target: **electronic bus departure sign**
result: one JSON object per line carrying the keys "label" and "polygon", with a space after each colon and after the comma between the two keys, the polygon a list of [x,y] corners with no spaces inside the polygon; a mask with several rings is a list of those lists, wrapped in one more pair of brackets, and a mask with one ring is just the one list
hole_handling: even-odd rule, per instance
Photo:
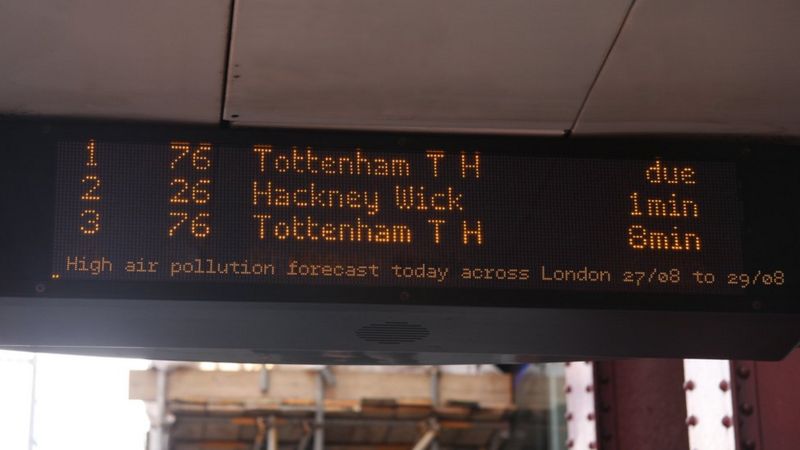
{"label": "electronic bus departure sign", "polygon": [[800,238],[797,208],[800,189],[800,150],[792,142],[680,139],[588,139],[244,129],[102,122],[0,119],[0,207],[0,347],[156,358],[315,363],[451,363],[531,361],[534,355],[562,358],[651,356],[674,357],[780,358],[798,343]]}

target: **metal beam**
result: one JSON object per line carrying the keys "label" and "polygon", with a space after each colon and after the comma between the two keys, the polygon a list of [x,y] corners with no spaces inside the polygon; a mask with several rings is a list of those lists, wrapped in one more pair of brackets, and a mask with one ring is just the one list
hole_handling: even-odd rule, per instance
{"label": "metal beam", "polygon": [[735,450],[735,436],[733,426],[733,404],[730,389],[730,363],[726,360],[715,360],[685,359],[684,365],[687,417],[689,445],[691,449]]}
{"label": "metal beam", "polygon": [[[597,413],[592,415],[592,420],[596,420],[598,440],[595,448],[602,450],[689,450],[686,401],[684,389],[683,360],[636,359],[636,360],[594,362],[594,384],[590,386],[572,386],[576,388],[591,390],[595,393]],[[585,419],[574,416],[573,420]]]}
{"label": "metal beam", "polygon": [[800,439],[800,406],[800,390],[795,387],[800,377],[800,349],[793,352],[782,361],[772,362],[734,361],[731,366],[735,406],[734,411],[734,424],[737,437],[737,450],[795,450]]}

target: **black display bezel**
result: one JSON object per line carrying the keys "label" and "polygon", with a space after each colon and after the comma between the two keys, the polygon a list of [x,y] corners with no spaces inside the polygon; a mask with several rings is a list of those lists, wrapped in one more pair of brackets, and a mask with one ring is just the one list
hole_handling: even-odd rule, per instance
{"label": "black display bezel", "polygon": [[516,148],[530,149],[530,156],[648,159],[659,157],[667,160],[730,161],[736,164],[739,190],[745,210],[742,237],[745,270],[769,266],[782,267],[789,273],[800,274],[800,222],[794,206],[800,204],[800,148],[793,142],[772,142],[763,140],[660,138],[590,139],[505,136],[245,129],[222,129],[217,127],[165,124],[7,118],[0,122],[3,161],[2,200],[5,219],[0,239],[4,275],[0,275],[0,297],[38,297],[268,302],[275,303],[293,302],[405,305],[688,311],[798,313],[798,283],[790,278],[780,290],[756,287],[739,294],[681,294],[621,292],[591,292],[531,289],[308,286],[194,281],[164,282],[91,281],[49,280],[52,259],[56,145],[60,141],[95,139],[121,141],[199,140],[233,144],[263,141],[314,144],[346,143],[353,146],[406,149],[478,147],[487,152],[512,152]]}

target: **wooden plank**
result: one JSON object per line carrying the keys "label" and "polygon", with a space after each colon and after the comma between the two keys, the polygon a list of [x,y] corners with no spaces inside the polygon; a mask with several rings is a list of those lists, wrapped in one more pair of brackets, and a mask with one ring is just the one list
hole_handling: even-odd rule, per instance
{"label": "wooden plank", "polygon": [[[270,372],[270,390],[263,394],[260,389],[260,373],[256,371],[202,371],[194,369],[183,368],[170,372],[168,383],[168,399],[186,401],[209,401],[252,402],[261,400],[297,406],[314,406],[317,371],[276,369]],[[331,401],[352,402],[371,399],[373,403],[390,402],[405,405],[430,405],[430,374],[423,372],[382,372],[360,371],[349,368],[333,368],[337,383],[326,390],[326,400]],[[454,402],[464,404],[478,404],[484,407],[507,407],[513,403],[510,375],[490,373],[471,375],[442,373],[440,381],[440,399],[443,405]],[[156,380],[155,371],[131,371],[128,394],[131,399],[154,401]]]}
{"label": "wooden plank", "polygon": [[431,405],[401,405],[396,408],[396,412],[395,416],[399,419],[422,419],[431,415],[432,409]]}
{"label": "wooden plank", "polygon": [[[260,391],[260,373],[256,371],[203,371],[192,369],[180,369],[170,372],[168,386],[168,398],[172,400],[237,400],[265,397],[276,399],[313,399],[316,386],[316,372],[301,370],[273,370],[270,374],[270,390],[265,394]],[[132,371],[130,375],[129,390],[129,398],[150,401],[155,401],[155,371]]]}
{"label": "wooden plank", "polygon": [[488,373],[477,375],[453,374],[445,372],[441,374],[440,389],[440,398],[443,403],[450,401],[459,401],[476,402],[485,407],[506,406],[513,403],[512,394],[512,379],[508,374],[496,373]]}
{"label": "wooden plank", "polygon": [[333,370],[336,377],[336,385],[328,390],[328,395],[333,398],[348,398],[353,399],[376,398],[401,398],[409,400],[430,400],[430,375],[423,373],[384,372],[359,371],[346,368],[337,368]]}

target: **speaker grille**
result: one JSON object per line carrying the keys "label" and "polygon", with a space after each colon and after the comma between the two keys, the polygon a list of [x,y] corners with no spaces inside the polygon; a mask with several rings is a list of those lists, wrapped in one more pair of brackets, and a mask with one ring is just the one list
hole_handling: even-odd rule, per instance
{"label": "speaker grille", "polygon": [[365,341],[383,344],[396,344],[416,342],[426,338],[431,332],[422,325],[405,322],[384,322],[365,325],[356,331],[356,336]]}

